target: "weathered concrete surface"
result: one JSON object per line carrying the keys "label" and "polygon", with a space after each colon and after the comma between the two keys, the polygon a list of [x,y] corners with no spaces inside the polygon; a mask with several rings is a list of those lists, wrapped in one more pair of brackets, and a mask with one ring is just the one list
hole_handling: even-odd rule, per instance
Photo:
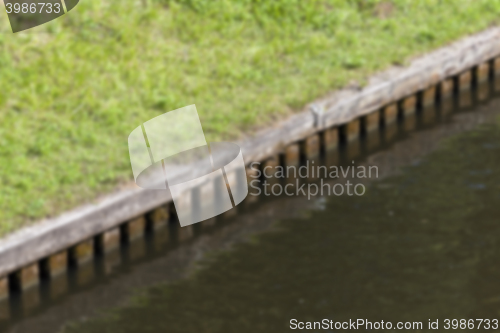
{"label": "weathered concrete surface", "polygon": [[[395,102],[438,83],[443,80],[468,70],[477,65],[500,55],[500,28],[495,27],[464,39],[414,60],[408,67],[394,67],[374,76],[364,88],[350,88],[337,91],[313,103],[322,111],[319,119],[308,111],[301,112],[267,130],[257,133],[253,138],[240,143],[246,162],[260,161],[283,150],[290,143],[299,141],[321,130],[336,125],[344,124],[370,113],[390,103]],[[131,218],[144,214],[170,201],[171,197],[168,191],[129,188],[101,198],[95,202],[66,213],[56,218],[48,219],[14,233],[2,239],[0,243],[0,276],[10,273],[19,268],[75,245],[82,240],[92,237],[123,223]],[[207,171],[194,168],[184,171],[194,176],[203,174]]]}

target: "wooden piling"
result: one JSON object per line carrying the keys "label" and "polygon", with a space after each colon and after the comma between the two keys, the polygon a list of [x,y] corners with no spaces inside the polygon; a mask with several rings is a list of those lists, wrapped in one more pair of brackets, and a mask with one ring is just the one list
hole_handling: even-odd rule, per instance
{"label": "wooden piling", "polygon": [[422,94],[422,106],[425,107],[436,104],[435,103],[436,97],[436,88],[435,85],[424,90]]}
{"label": "wooden piling", "polygon": [[440,96],[441,100],[447,99],[448,98],[452,96],[454,91],[454,80],[452,79],[444,79],[440,84]]}
{"label": "wooden piling", "polygon": [[476,71],[476,80],[478,84],[481,83],[488,81],[489,77],[490,69],[490,63],[489,65],[488,61],[477,66]]}
{"label": "wooden piling", "polygon": [[70,249],[70,261],[78,266],[82,265],[88,262],[93,259],[94,255],[94,240],[95,239],[91,238],[76,245]]}
{"label": "wooden piling", "polygon": [[306,139],[303,144],[304,154],[306,158],[310,159],[314,158],[318,156],[320,152],[320,139],[318,134],[313,134],[315,135],[312,135],[307,138]]}
{"label": "wooden piling", "polygon": [[121,237],[121,232],[120,227],[116,227],[102,233],[102,234],[97,237],[97,247],[100,253],[107,254],[116,250],[120,247]]}
{"label": "wooden piling", "polygon": [[354,141],[358,139],[360,134],[360,121],[359,119],[355,119],[344,125],[343,129],[344,131],[344,137],[346,141],[346,142],[350,142]]}
{"label": "wooden piling", "polygon": [[296,166],[299,164],[300,160],[300,145],[295,143],[290,145],[285,148],[284,159],[285,165],[288,166]]}
{"label": "wooden piling", "polygon": [[8,277],[4,276],[2,277],[0,277],[0,301],[7,299],[9,296],[9,284]]}
{"label": "wooden piling", "polygon": [[402,112],[404,116],[407,116],[411,114],[414,114],[416,110],[417,99],[416,95],[411,95],[413,96],[406,97],[401,103]]}
{"label": "wooden piling", "polygon": [[129,242],[131,242],[135,240],[144,236],[145,232],[146,221],[144,216],[140,216],[130,221],[123,226],[123,230],[125,239]]}
{"label": "wooden piling", "polygon": [[338,129],[339,128],[335,127],[334,128],[330,128],[325,130],[323,134],[323,144],[325,148],[326,151],[331,150],[338,148],[339,136]]}
{"label": "wooden piling", "polygon": [[380,113],[378,110],[369,114],[364,117],[364,130],[366,134],[371,133],[378,130],[379,129],[380,121]]}
{"label": "wooden piling", "polygon": [[38,263],[34,263],[19,270],[13,274],[13,282],[17,289],[24,291],[39,285],[40,281],[40,274],[39,267]]}
{"label": "wooden piling", "polygon": [[151,212],[148,215],[148,220],[150,221],[150,225],[152,230],[158,230],[158,229],[166,227],[168,225],[170,218],[170,208],[167,206],[170,204],[166,204],[155,209]]}
{"label": "wooden piling", "polygon": [[494,72],[495,75],[499,75],[500,73],[500,57],[496,57],[498,58],[495,58],[493,62]]}
{"label": "wooden piling", "polygon": [[471,70],[467,70],[459,75],[458,77],[458,81],[459,91],[463,91],[467,90],[471,88],[472,78]]}
{"label": "wooden piling", "polygon": [[68,266],[68,251],[62,251],[52,255],[42,261],[42,271],[44,275],[49,277],[54,278],[67,272]]}
{"label": "wooden piling", "polygon": [[398,114],[398,110],[397,105],[394,103],[387,106],[383,109],[383,117],[384,125],[387,126],[391,124],[396,122]]}

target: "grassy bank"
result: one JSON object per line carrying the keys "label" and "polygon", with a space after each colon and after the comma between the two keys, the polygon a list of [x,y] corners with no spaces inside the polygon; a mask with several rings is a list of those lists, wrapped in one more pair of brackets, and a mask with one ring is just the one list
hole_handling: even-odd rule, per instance
{"label": "grassy bank", "polygon": [[38,33],[11,34],[6,30],[0,37],[0,177],[3,186],[0,195],[0,234],[4,234],[20,226],[72,207],[131,179],[127,142],[128,135],[138,124],[167,111],[196,103],[208,139],[233,138],[273,119],[293,112],[309,101],[354,80],[361,82],[366,76],[391,64],[404,62],[409,57],[435,48],[469,33],[479,31],[494,23],[500,12],[500,2],[488,0],[363,1],[239,0],[178,0],[108,1],[82,0],[78,7],[63,17],[37,29]]}

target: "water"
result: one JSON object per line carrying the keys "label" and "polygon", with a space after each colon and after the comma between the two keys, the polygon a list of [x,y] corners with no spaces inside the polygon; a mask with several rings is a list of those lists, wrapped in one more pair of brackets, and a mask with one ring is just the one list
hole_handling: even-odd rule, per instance
{"label": "water", "polygon": [[365,196],[315,197],[308,200],[302,197],[261,198],[255,203],[245,202],[236,216],[225,216],[217,220],[214,227],[196,231],[195,237],[183,242],[169,240],[167,231],[153,235],[124,249],[113,258],[102,259],[85,270],[75,271],[58,282],[44,282],[40,293],[17,295],[9,305],[9,315],[4,319],[2,332],[128,333],[167,332],[278,332],[290,330],[290,319],[303,322],[327,319],[340,322],[361,319],[373,322],[422,322],[425,332],[429,321],[439,320],[440,331],[444,328],[445,319],[490,319],[491,328],[500,316],[500,222],[500,125],[500,98],[493,96],[494,83],[434,109],[419,112],[418,116],[339,152],[329,154],[323,163],[335,161],[346,164],[354,158],[357,164],[379,166],[379,178],[365,181]]}

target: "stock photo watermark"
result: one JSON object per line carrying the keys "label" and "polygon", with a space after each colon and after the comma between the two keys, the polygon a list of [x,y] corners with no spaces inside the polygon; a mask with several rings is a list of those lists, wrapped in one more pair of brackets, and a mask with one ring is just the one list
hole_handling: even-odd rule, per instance
{"label": "stock photo watermark", "polygon": [[207,143],[195,104],[160,115],[147,121],[134,129],[128,137],[128,143],[131,165],[136,184],[142,188],[152,190],[164,190],[165,196],[170,195],[175,206],[178,218],[182,227],[206,220],[232,209],[246,198],[248,191],[244,160],[240,147],[234,143],[226,142],[215,142]]}
{"label": "stock photo watermark", "polygon": [[24,31],[46,23],[62,16],[74,8],[79,2],[79,0],[44,0],[40,1],[30,0],[4,0],[4,4],[11,28],[13,33]]}
{"label": "stock photo watermark", "polygon": [[[355,165],[353,160],[352,165],[342,166],[332,166],[318,165],[313,161],[307,160],[305,164],[300,166],[268,166],[262,167],[261,162],[254,162],[250,164],[251,172],[249,185],[252,190],[249,195],[257,196],[261,195],[268,196],[304,196],[309,199],[316,196],[340,196],[344,195],[351,196],[361,196],[365,194],[366,190],[365,186],[360,180],[379,178],[378,167],[374,166]],[[317,182],[307,182],[312,179],[317,179]],[[286,180],[286,182],[279,182],[279,180]]]}

